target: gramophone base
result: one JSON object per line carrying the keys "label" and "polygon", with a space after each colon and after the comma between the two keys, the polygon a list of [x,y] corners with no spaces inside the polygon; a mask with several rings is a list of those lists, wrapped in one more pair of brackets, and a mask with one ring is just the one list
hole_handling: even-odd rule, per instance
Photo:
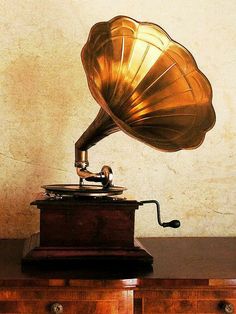
{"label": "gramophone base", "polygon": [[92,265],[96,266],[100,264],[115,265],[119,266],[151,265],[153,261],[153,257],[145,250],[137,240],[135,240],[135,246],[130,248],[122,247],[65,247],[61,246],[55,247],[51,247],[39,246],[39,233],[38,233],[25,240],[22,262],[22,266],[32,265],[51,266],[62,266],[69,267],[73,266]]}

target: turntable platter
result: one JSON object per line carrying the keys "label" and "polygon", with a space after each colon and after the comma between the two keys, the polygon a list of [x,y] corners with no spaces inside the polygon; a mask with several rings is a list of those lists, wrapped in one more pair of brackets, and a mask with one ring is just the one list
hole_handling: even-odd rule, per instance
{"label": "turntable platter", "polygon": [[46,193],[46,194],[64,197],[70,197],[89,196],[96,197],[109,196],[118,195],[122,194],[125,189],[126,191],[126,188],[118,186],[112,186],[108,188],[104,188],[103,186],[97,185],[90,185],[68,184],[58,184],[56,185],[45,185],[41,187],[45,189]]}

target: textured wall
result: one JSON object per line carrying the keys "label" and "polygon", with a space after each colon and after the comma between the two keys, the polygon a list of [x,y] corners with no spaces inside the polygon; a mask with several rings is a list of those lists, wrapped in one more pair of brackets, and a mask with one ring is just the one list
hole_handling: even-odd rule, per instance
{"label": "textured wall", "polygon": [[218,122],[207,136],[202,146],[196,150],[173,153],[158,152],[130,138],[120,132],[105,139],[91,150],[90,155],[91,170],[98,171],[104,163],[111,165],[115,174],[115,184],[128,186],[126,196],[140,200],[157,198],[161,202],[163,218],[167,219],[178,218],[182,220],[182,228],[178,230],[163,230],[156,225],[154,208],[150,206],[141,207],[136,216],[136,234],[144,236],[208,236],[236,236],[235,224],[236,186],[235,171],[236,165],[235,148],[235,101],[236,62],[235,53],[236,40],[235,21],[236,1],[176,0],[147,0],[125,1],[33,0],[0,0],[0,186],[0,237],[23,237],[38,230],[38,211],[29,204],[42,184],[63,183],[70,183],[78,180],[73,167],[74,155],[74,143],[96,115],[98,107],[90,94],[80,60],[80,52],[92,25],[99,21],[107,20],[118,14],[128,15],[139,20],[152,21],[162,26],[172,37],[185,46],[193,53],[201,70],[206,74],[212,84],[214,96],[213,100]]}

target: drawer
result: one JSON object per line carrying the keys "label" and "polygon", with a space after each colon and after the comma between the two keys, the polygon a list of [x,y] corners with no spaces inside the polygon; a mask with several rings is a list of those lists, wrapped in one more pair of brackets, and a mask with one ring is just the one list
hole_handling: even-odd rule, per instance
{"label": "drawer", "polygon": [[[114,313],[118,313],[118,305],[116,302],[102,301],[84,301],[74,302],[62,301],[64,302],[58,301],[56,303],[51,300],[45,301],[32,301],[34,302],[26,301],[14,301],[8,302],[0,301],[0,313],[9,313],[13,314],[18,313],[33,314],[40,313],[58,313],[69,314],[73,313],[84,314],[93,314]],[[52,310],[54,305],[55,310]]]}
{"label": "drawer", "polygon": [[155,314],[162,313],[160,314],[175,313],[192,313],[190,314],[196,313],[197,306],[196,295],[195,291],[182,289],[184,290],[164,289],[156,290],[149,290],[139,291],[135,292],[134,313],[137,314]]}
{"label": "drawer", "polygon": [[154,314],[163,313],[161,314],[172,313],[210,314],[231,313],[236,313],[236,290],[226,289],[173,289],[155,289],[151,290],[135,291],[134,312],[136,314]]}
{"label": "drawer", "polygon": [[[81,290],[65,288],[66,289],[54,289],[50,288],[46,290],[22,288],[23,289],[4,289],[0,290],[0,313],[11,314],[21,313],[30,314],[39,314],[43,313],[46,314],[52,313],[75,314],[127,314],[132,313],[133,299],[133,291],[107,290],[108,291],[100,290]],[[56,303],[58,305],[53,307]]]}
{"label": "drawer", "polygon": [[197,290],[197,313],[205,314],[209,313],[213,314],[218,313],[236,313],[236,289],[205,289],[201,290]]}

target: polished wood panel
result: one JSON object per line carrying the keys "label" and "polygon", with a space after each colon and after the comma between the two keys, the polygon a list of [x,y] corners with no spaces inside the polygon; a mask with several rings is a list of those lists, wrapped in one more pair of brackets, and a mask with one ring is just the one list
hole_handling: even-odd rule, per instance
{"label": "polished wood panel", "polygon": [[138,202],[134,201],[119,199],[100,199],[100,201],[94,200],[73,199],[57,200],[53,200],[39,196],[39,198],[30,204],[35,205],[40,209],[40,246],[45,247],[62,246],[79,247],[134,247],[134,215],[135,211],[138,207]]}
{"label": "polished wood panel", "polygon": [[[197,303],[197,312],[195,313],[204,314],[211,314],[230,313],[225,311],[221,308],[221,303],[225,301],[223,300],[199,300]],[[234,307],[235,310],[236,308],[236,300],[230,300],[230,302]],[[231,313],[235,313],[235,311],[231,312]],[[229,300],[227,300],[228,301],[229,303]]]}
{"label": "polished wood panel", "polygon": [[216,284],[215,279],[219,279],[223,280],[228,279],[235,280],[234,284],[236,285],[236,238],[232,237],[217,237],[211,238],[207,237],[197,238],[199,237],[179,238],[168,238],[142,238],[142,243],[147,250],[154,256],[153,274],[148,275],[148,278],[179,279],[207,279],[209,284]]}
{"label": "polished wood panel", "polygon": [[134,219],[135,211],[140,204],[136,201],[116,198],[100,198],[99,201],[95,198],[69,198],[60,200],[56,199],[52,199],[47,196],[40,194],[36,200],[30,204],[35,205],[40,209],[40,233],[34,234],[26,240],[22,262],[26,266],[49,266],[48,263],[53,267],[69,268],[83,264],[87,265],[90,264],[90,268],[99,264],[107,264],[108,266],[116,263],[124,268],[137,264],[143,263],[151,265],[153,261],[152,256],[146,252],[144,248],[137,246],[134,242]]}
{"label": "polished wood panel", "polygon": [[127,314],[132,313],[133,301],[133,291],[107,290],[83,290],[67,289],[69,290],[61,289],[53,289],[51,288],[43,290],[37,289],[14,289],[0,290],[0,313],[25,313],[29,314],[42,313],[50,313],[50,308],[53,303],[58,302],[63,306],[63,313],[73,314],[71,313],[88,314],[108,314],[112,313],[117,314]]}
{"label": "polished wood panel", "polygon": [[26,272],[21,271],[21,258],[23,247],[23,240],[0,240],[0,313],[49,313],[50,305],[55,302],[61,303],[64,307],[64,313],[78,314],[153,314],[166,313],[216,314],[224,313],[220,305],[225,302],[232,304],[236,310],[236,238],[148,238],[140,240],[154,257],[154,264],[152,269],[124,269],[118,266],[114,268],[85,267],[72,269],[33,269]]}
{"label": "polished wood panel", "polygon": [[21,270],[21,260],[24,244],[24,240],[0,240],[0,285],[8,284],[12,279],[16,285],[22,285],[22,278],[27,285],[46,286],[50,285],[54,278],[61,281],[56,281],[59,285],[66,284],[68,279],[73,279],[73,283],[83,283],[83,279],[92,280],[92,284],[96,286],[95,278],[106,278],[106,287],[113,287],[114,279],[122,279],[115,282],[117,286],[124,287],[126,283],[125,279],[129,278],[135,279],[139,286],[145,285],[145,287],[160,286],[172,287],[185,286],[220,286],[225,285],[236,286],[236,238],[142,238],[140,241],[154,257],[153,268],[142,270],[136,274],[131,271],[127,273],[125,269],[116,268],[116,272],[110,271],[109,267],[98,273],[98,269],[65,269],[62,271],[52,270],[54,271],[38,270],[32,273],[23,273]]}
{"label": "polished wood panel", "polygon": [[[63,309],[63,314],[70,314],[74,313],[83,314],[109,314],[111,313],[118,314],[118,304],[110,302],[90,302],[85,301],[75,302],[69,302],[65,301],[62,303]],[[28,302],[20,301],[16,301],[14,302],[0,302],[0,313],[11,314],[17,313],[32,314],[42,314],[51,313],[50,306],[53,302],[32,301]],[[122,313],[127,313],[126,311]]]}
{"label": "polished wood panel", "polygon": [[221,288],[212,290],[211,288],[205,289],[193,287],[190,289],[186,289],[182,288],[176,289],[166,289],[144,290],[135,291],[135,301],[134,312],[135,314],[178,313],[199,313],[203,314],[208,313],[225,313],[222,309],[221,305],[225,302],[232,303],[236,310],[236,287],[234,288],[223,289]]}
{"label": "polished wood panel", "polygon": [[146,313],[150,314],[163,313],[192,313],[196,312],[196,308],[197,304],[196,299],[196,291],[189,289],[178,289],[180,290],[172,289],[166,289],[162,290],[158,289],[156,290],[140,290],[135,293],[135,297],[138,301],[138,303],[142,302],[142,309],[136,309],[135,314],[139,314]]}

